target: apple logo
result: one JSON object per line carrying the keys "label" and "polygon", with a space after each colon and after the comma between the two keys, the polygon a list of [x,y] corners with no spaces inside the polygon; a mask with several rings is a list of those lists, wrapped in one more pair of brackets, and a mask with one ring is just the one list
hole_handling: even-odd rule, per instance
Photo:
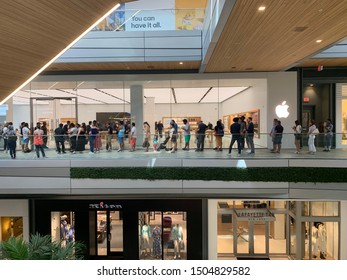
{"label": "apple logo", "polygon": [[277,117],[280,118],[287,118],[289,115],[288,109],[289,107],[290,106],[286,105],[286,101],[283,101],[282,104],[276,106],[276,109],[275,109]]}

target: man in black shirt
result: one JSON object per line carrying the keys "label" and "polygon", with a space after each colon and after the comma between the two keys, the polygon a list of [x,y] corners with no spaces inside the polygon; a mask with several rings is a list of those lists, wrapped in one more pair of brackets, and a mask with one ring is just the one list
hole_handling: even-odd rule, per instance
{"label": "man in black shirt", "polygon": [[157,128],[159,135],[160,138],[162,138],[163,134],[162,135],[163,129],[163,125],[160,120],[159,120],[157,124]]}
{"label": "man in black shirt", "polygon": [[231,142],[229,147],[229,151],[228,155],[231,156],[232,146],[234,145],[235,141],[237,142],[238,152],[238,156],[242,155],[241,154],[241,143],[240,138],[241,138],[240,134],[241,126],[239,122],[239,118],[238,117],[234,117],[236,118],[233,118],[233,123],[230,127],[230,132],[232,135],[232,137]]}
{"label": "man in black shirt", "polygon": [[272,152],[276,153],[280,153],[281,149],[281,142],[283,134],[284,129],[282,125],[280,120],[278,120],[275,129],[275,136],[274,141],[275,147],[275,151]]}
{"label": "man in black shirt", "polygon": [[204,149],[204,144],[205,134],[207,127],[203,122],[202,119],[199,123],[197,130],[197,149],[194,151],[203,151]]}
{"label": "man in black shirt", "polygon": [[54,132],[55,136],[56,148],[58,154],[65,153],[64,135],[65,130],[64,132],[63,124],[61,122],[57,128],[56,128]]}

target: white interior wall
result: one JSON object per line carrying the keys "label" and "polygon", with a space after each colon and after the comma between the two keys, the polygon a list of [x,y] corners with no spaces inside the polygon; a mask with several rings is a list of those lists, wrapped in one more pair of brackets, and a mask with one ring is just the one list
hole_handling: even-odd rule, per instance
{"label": "white interior wall", "polygon": [[249,111],[259,109],[260,113],[259,114],[260,126],[259,124],[260,132],[260,138],[254,138],[255,147],[266,147],[267,143],[267,126],[268,128],[267,119],[267,83],[265,79],[256,80],[253,86],[241,93],[232,97],[226,101],[222,103],[222,112],[223,116],[227,115],[240,113]]}
{"label": "white interior wall", "polygon": [[[298,119],[297,110],[297,72],[278,72],[274,73],[267,73],[267,84],[268,94],[266,100],[267,100],[268,108],[267,122],[268,126],[267,132],[271,131],[272,122],[274,118],[278,118],[276,115],[276,106],[280,105],[284,100],[289,107],[288,109],[289,115],[287,118],[280,118],[281,123],[284,128],[283,134],[282,145],[283,148],[293,148],[295,147],[293,131],[292,128],[295,123],[294,122]],[[268,139],[268,147],[272,147],[272,142],[269,136]]]}
{"label": "white interior wall", "polygon": [[[13,200],[7,199],[9,200],[0,200],[0,217],[23,217],[23,239],[28,241],[29,239],[29,209],[28,200]],[[0,240],[2,240],[1,231],[0,229]],[[1,223],[1,219],[0,218],[0,223]]]}

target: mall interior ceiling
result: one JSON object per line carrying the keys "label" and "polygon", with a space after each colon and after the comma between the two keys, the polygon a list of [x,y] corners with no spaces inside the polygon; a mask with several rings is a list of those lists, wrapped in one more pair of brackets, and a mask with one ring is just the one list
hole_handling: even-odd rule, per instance
{"label": "mall interior ceiling", "polygon": [[[236,0],[231,12],[225,17],[225,25],[211,55],[204,67],[204,73],[256,72],[271,71],[285,71],[294,67],[315,67],[321,63],[311,57],[347,38],[347,5],[345,0]],[[55,56],[93,23],[113,7],[118,2],[128,2],[132,0],[106,0],[100,1],[78,0],[73,1],[65,0],[56,1],[52,0],[43,1],[37,0],[23,2],[0,0],[1,7],[0,14],[0,78],[1,82],[0,91],[0,102],[4,100],[10,93],[22,86],[24,82],[41,69]],[[75,67],[74,71],[84,71],[90,69],[105,71],[111,68],[120,69],[131,71],[136,67],[136,71],[149,72],[170,70],[173,62],[163,62],[123,63],[111,66],[107,63],[89,64],[81,64],[79,69]],[[347,66],[347,58],[324,59],[324,66]],[[199,72],[202,63],[188,63],[182,65],[181,72],[186,70]],[[259,12],[259,6],[266,6],[265,10]],[[54,63],[50,70],[54,69]]]}

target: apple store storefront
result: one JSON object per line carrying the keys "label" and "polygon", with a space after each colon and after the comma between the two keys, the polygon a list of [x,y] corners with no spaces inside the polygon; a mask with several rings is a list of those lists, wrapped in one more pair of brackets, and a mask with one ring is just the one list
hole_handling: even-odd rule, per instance
{"label": "apple store storefront", "polygon": [[[225,127],[229,128],[234,117],[239,116],[252,117],[255,128],[255,136],[254,140],[256,147],[267,148],[271,143],[267,136],[272,126],[272,119],[280,118],[286,133],[292,133],[290,129],[297,118],[297,77],[295,72],[284,72],[282,73],[251,73],[229,74],[180,74],[170,75],[166,74],[146,75],[90,75],[78,76],[50,75],[38,77],[15,95],[7,105],[12,107],[14,126],[17,128],[21,122],[27,122],[33,127],[38,122],[46,122],[49,130],[53,131],[60,123],[72,122],[81,123],[96,120],[102,125],[111,120],[127,119],[136,124],[139,135],[142,130],[142,122],[148,122],[153,134],[155,122],[161,121],[165,129],[169,127],[170,120],[175,119],[180,128],[182,120],[186,118],[190,123],[191,129],[195,130],[200,120],[206,124],[211,123],[214,128],[217,120],[221,119]],[[293,147],[292,136],[286,141],[284,136],[283,146]]]}

